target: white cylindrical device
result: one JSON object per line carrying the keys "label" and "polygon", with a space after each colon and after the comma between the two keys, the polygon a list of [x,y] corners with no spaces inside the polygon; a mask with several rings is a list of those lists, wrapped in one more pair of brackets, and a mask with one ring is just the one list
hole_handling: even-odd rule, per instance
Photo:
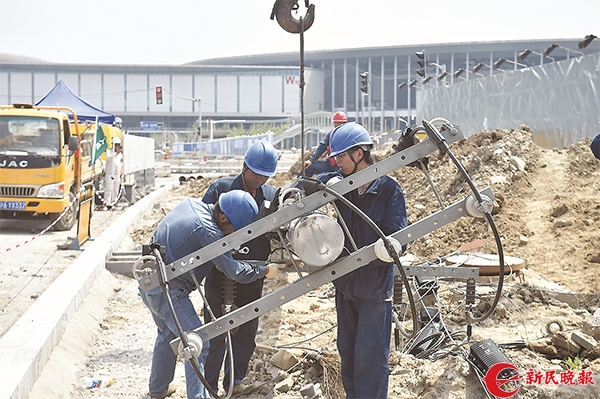
{"label": "white cylindrical device", "polygon": [[322,267],[334,261],[341,254],[344,244],[344,234],[339,224],[333,219],[327,215],[322,213],[311,213],[311,214],[292,220],[289,227],[287,237],[294,252],[308,265]]}

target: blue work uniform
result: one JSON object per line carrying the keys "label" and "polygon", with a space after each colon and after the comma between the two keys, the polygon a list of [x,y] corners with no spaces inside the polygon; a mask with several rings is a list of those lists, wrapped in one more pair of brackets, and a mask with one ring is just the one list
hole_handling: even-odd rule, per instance
{"label": "blue work uniform", "polygon": [[305,169],[305,177],[311,177],[318,174],[326,172],[333,172],[339,170],[335,161],[333,158],[329,158],[322,161],[317,161],[326,151],[329,156],[329,142],[331,131],[319,142],[317,147],[314,152],[308,159],[312,163],[309,167]]}
{"label": "blue work uniform", "polygon": [[[234,361],[234,386],[239,385],[246,375],[247,369],[255,348],[255,337],[257,332],[259,320],[256,318],[240,326],[232,333],[231,337]],[[207,381],[216,392],[226,347],[225,334],[211,339],[210,348],[206,361],[205,369]],[[218,269],[213,269],[207,277],[205,284],[205,293],[208,302],[216,318],[222,316],[224,302],[223,285],[228,279]],[[241,174],[236,177],[227,177],[218,179],[210,185],[202,200],[206,203],[212,203],[216,202],[220,194],[236,189],[243,190],[244,186]],[[264,279],[259,279],[251,283],[247,284],[232,283],[235,293],[234,303],[237,308],[241,307],[261,297]],[[234,254],[234,259],[247,260],[267,260],[271,250],[270,241],[266,236],[260,236],[242,245],[250,250],[247,254]],[[276,191],[274,187],[262,184],[253,195],[260,210],[265,200],[272,201]],[[226,359],[223,385],[224,391],[228,390],[230,379],[230,360]],[[211,321],[210,314],[205,308],[204,318],[207,323]]]}
{"label": "blue work uniform", "polygon": [[[333,281],[336,291],[336,304],[338,328],[337,346],[341,357],[341,375],[347,398],[387,398],[389,374],[389,355],[392,321],[392,303],[394,272],[394,264],[377,259]],[[344,196],[362,211],[388,236],[407,226],[407,219],[404,195],[399,185],[391,177],[383,176],[374,180],[363,194],[359,194],[357,189],[348,193]],[[379,235],[361,217],[340,201],[336,201],[339,212],[347,226],[358,248],[370,245],[379,240]],[[340,173],[321,174],[318,178],[325,182],[335,175],[343,177]],[[346,238],[346,248],[350,245]]]}
{"label": "blue work uniform", "polygon": [[595,157],[599,159],[600,159],[600,134],[599,134],[595,136],[590,145],[591,150]]}
{"label": "blue work uniform", "polygon": [[[153,234],[154,240],[166,249],[164,261],[167,265],[188,255],[218,240],[224,236],[214,219],[214,205],[206,204],[198,199],[186,199],[179,203],[162,220]],[[157,336],[154,347],[149,385],[150,395],[158,396],[168,390],[169,383],[173,381],[177,358],[170,345],[171,341],[179,336],[164,294],[159,286],[145,292],[140,288],[141,297],[150,310],[157,327]],[[189,297],[196,286],[190,273],[186,273],[169,281],[169,294],[179,322],[183,330],[187,332],[200,327],[202,324]],[[225,253],[197,267],[192,271],[200,283],[214,267],[218,268],[228,277],[243,283],[248,283],[264,277],[267,271],[266,267],[235,260],[230,253]],[[185,367],[187,399],[209,398],[208,392],[193,369],[190,363],[186,360]],[[201,371],[204,372],[204,362],[208,352],[209,342],[205,344],[198,359]]]}

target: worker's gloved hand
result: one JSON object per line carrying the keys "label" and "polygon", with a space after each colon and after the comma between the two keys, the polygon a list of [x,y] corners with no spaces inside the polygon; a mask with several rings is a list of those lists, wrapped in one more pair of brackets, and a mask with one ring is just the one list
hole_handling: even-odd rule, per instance
{"label": "worker's gloved hand", "polygon": [[264,276],[267,278],[276,278],[286,266],[285,264],[271,263],[270,262],[267,266],[267,274]]}
{"label": "worker's gloved hand", "polygon": [[255,218],[255,221],[260,219],[277,211],[279,207],[279,200],[281,189],[282,188],[278,188],[275,193],[274,197],[272,201],[264,201],[259,210],[259,212]]}
{"label": "worker's gloved hand", "polygon": [[[396,144],[392,145],[392,148],[397,152],[402,151],[420,142],[419,138],[416,135],[416,131],[410,127],[407,127],[406,131],[401,134]],[[427,169],[428,163],[429,158],[425,157],[420,160],[422,162],[416,161],[407,165],[409,166],[419,168],[423,168]]]}
{"label": "worker's gloved hand", "polygon": [[277,211],[279,208],[279,198],[281,195],[281,187],[279,187],[276,191],[275,189],[275,194],[273,197],[273,199],[269,205],[269,213],[267,214],[270,214]]}

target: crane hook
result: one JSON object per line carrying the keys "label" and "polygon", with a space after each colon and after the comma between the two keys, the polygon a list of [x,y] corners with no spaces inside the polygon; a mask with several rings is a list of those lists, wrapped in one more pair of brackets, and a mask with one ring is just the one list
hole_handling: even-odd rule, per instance
{"label": "crane hook", "polygon": [[[277,21],[282,28],[288,32],[293,33],[300,33],[302,29],[302,21],[292,16],[292,11],[295,11],[299,9],[298,0],[276,0],[274,4],[270,18],[272,20],[276,17]],[[314,12],[315,8],[314,4],[309,4],[309,0],[305,0],[305,5],[307,8],[306,14],[303,20],[304,24],[304,31],[308,30],[312,25],[314,21]]]}

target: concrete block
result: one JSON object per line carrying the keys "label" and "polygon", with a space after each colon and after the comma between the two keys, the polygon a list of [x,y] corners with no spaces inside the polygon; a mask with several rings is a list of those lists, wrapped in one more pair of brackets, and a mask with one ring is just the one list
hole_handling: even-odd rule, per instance
{"label": "concrete block", "polygon": [[292,377],[288,377],[283,380],[275,385],[275,390],[279,391],[280,392],[287,392],[291,389],[294,384],[294,381]]}
{"label": "concrete block", "polygon": [[267,374],[269,374],[272,378],[277,380],[282,378],[281,377],[286,373],[275,365],[269,365],[266,370]]}
{"label": "concrete block", "polygon": [[596,340],[600,340],[600,319],[599,319],[595,317],[586,317],[583,322],[583,326],[587,334],[593,336]]}
{"label": "concrete block", "polygon": [[580,303],[578,294],[556,283],[547,281],[542,279],[536,279],[534,274],[531,276],[527,276],[527,280],[533,289],[539,292],[545,300],[551,298],[567,304],[574,309],[579,309],[579,305]]}
{"label": "concrete block", "polygon": [[287,370],[293,366],[298,362],[297,358],[290,352],[284,349],[280,349],[270,360],[271,363],[276,366],[283,370]]}
{"label": "concrete block", "polygon": [[552,343],[556,346],[567,350],[572,353],[579,353],[580,349],[581,349],[580,345],[573,341],[567,333],[563,332],[560,332],[551,337]]}
{"label": "concrete block", "polygon": [[579,331],[576,331],[572,333],[571,338],[574,342],[578,344],[585,349],[590,349],[596,346],[599,343],[593,337],[589,335]]}

